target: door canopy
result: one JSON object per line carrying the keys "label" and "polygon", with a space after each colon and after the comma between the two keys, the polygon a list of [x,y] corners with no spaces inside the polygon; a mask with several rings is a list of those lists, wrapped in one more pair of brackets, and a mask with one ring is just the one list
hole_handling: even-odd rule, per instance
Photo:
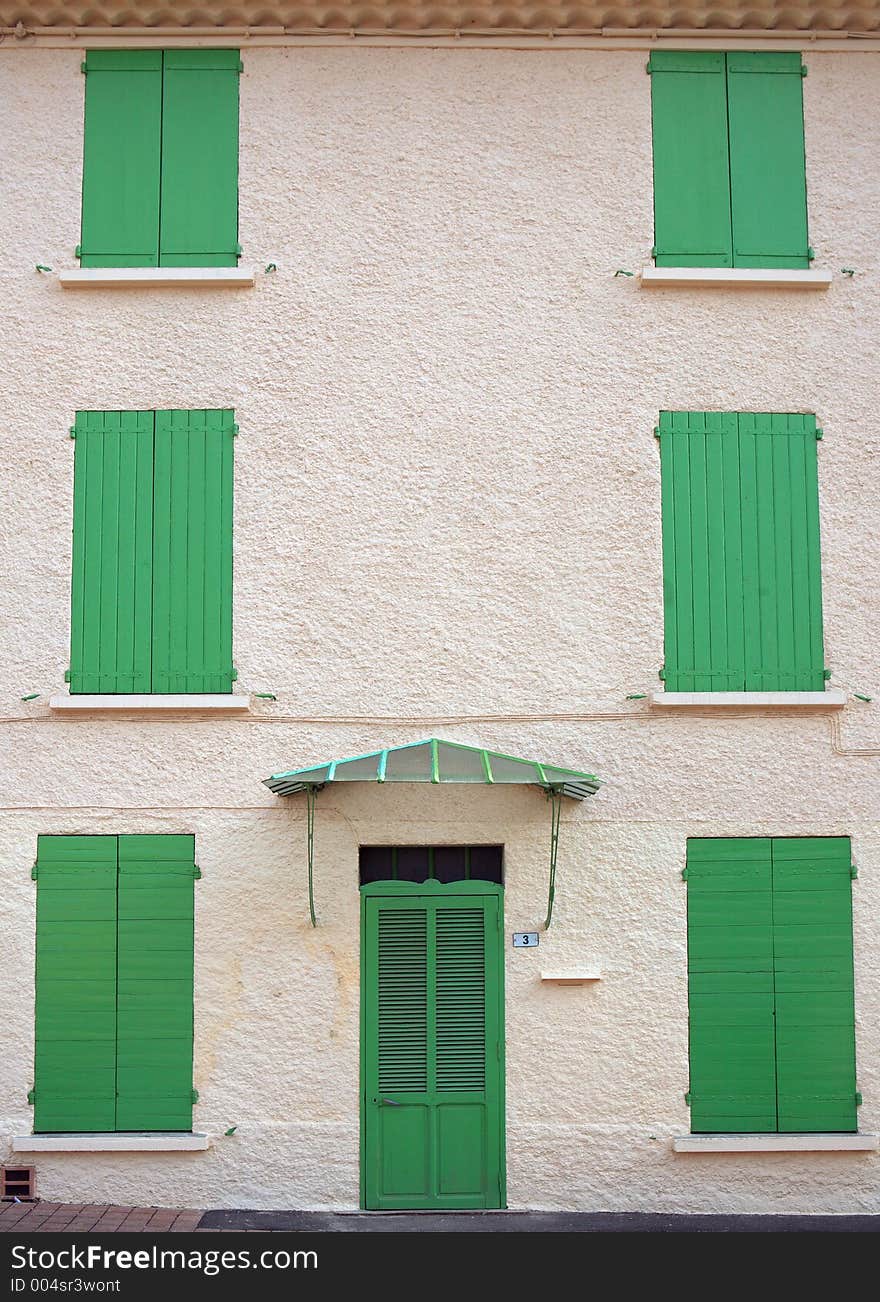
{"label": "door canopy", "polygon": [[325,786],[340,782],[412,783],[535,786],[545,791],[551,805],[551,845],[548,905],[545,928],[549,927],[552,916],[562,797],[580,801],[599,790],[599,780],[592,774],[438,739],[429,739],[272,775],[263,782],[275,794],[283,797],[305,792],[307,800],[308,873],[310,919],[316,925],[313,890],[314,820],[315,797]]}

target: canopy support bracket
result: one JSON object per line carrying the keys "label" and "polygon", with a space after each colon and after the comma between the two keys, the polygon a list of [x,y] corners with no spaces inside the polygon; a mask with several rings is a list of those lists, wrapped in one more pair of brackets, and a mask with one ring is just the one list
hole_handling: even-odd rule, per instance
{"label": "canopy support bracket", "polygon": [[551,806],[551,838],[549,882],[547,915],[544,925],[544,931],[548,930],[551,923],[555,896],[555,884],[559,833],[563,792],[552,788],[547,793]]}
{"label": "canopy support bracket", "polygon": [[307,813],[307,836],[309,912],[312,927],[316,927],[316,917],[314,903],[313,880],[314,852],[314,825],[315,803],[318,787],[310,784],[306,789]]}

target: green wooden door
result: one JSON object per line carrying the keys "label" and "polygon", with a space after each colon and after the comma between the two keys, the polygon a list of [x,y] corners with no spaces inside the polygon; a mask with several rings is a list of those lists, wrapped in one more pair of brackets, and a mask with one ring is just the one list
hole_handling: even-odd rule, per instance
{"label": "green wooden door", "polygon": [[377,883],[363,888],[362,991],[362,1151],[363,1203],[369,1209],[441,1209],[496,1208],[505,1206],[503,1125],[503,986],[501,942],[502,888],[475,880],[446,886],[432,881],[419,884],[401,882]]}

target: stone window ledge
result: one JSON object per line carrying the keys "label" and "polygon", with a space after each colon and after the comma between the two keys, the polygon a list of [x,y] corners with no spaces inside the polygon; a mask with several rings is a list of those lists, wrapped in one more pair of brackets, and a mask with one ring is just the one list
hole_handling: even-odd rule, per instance
{"label": "stone window ledge", "polygon": [[648,288],[699,288],[754,289],[827,290],[833,279],[832,271],[805,269],[720,268],[684,267],[682,268],[645,266],[639,273],[639,285]]}
{"label": "stone window ledge", "polygon": [[864,1133],[824,1133],[802,1134],[763,1133],[759,1134],[719,1134],[674,1136],[673,1141],[673,1151],[683,1153],[847,1152],[876,1152],[880,1146],[880,1135]]}
{"label": "stone window ledge", "polygon": [[64,289],[94,289],[121,288],[225,287],[229,288],[254,286],[256,270],[252,267],[227,267],[85,268],[59,270],[58,282]]}
{"label": "stone window ledge", "polygon": [[591,969],[574,970],[568,971],[557,970],[549,971],[541,971],[540,976],[541,982],[562,985],[578,985],[596,982],[602,979],[602,974],[599,970]]}
{"label": "stone window ledge", "polygon": [[60,692],[51,696],[49,702],[51,710],[62,715],[75,716],[82,714],[151,714],[162,715],[181,712],[221,716],[233,716],[249,713],[249,697],[236,694],[121,694],[95,695]]}
{"label": "stone window ledge", "polygon": [[203,1133],[158,1132],[71,1133],[12,1136],[12,1151],[25,1153],[42,1152],[186,1152],[208,1150],[211,1142],[209,1136]]}
{"label": "stone window ledge", "polygon": [[823,691],[737,692],[716,691],[710,692],[652,692],[650,699],[652,707],[683,710],[712,708],[725,709],[740,708],[807,709],[842,709],[846,703],[847,693],[838,689],[830,689]]}

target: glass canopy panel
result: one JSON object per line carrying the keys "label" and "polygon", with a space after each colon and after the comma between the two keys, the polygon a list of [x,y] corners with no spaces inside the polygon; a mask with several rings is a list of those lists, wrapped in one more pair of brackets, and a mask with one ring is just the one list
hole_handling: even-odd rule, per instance
{"label": "glass canopy panel", "polygon": [[323,764],[312,768],[275,775],[274,781],[280,781],[289,778],[299,784],[318,784],[326,782],[330,764]]}
{"label": "glass canopy panel", "polygon": [[500,756],[490,752],[489,759],[492,777],[496,783],[507,783],[540,784],[542,780],[536,764],[530,761],[521,761],[505,756]]}
{"label": "glass canopy panel", "polygon": [[389,750],[386,769],[386,781],[430,781],[432,776],[432,750],[431,741],[421,744]]}
{"label": "glass canopy panel", "polygon": [[370,755],[338,762],[334,774],[334,780],[343,781],[377,781],[381,752]]}
{"label": "glass canopy panel", "polygon": [[484,752],[478,749],[457,747],[440,741],[438,745],[439,773],[442,782],[487,782],[483,759]]}

